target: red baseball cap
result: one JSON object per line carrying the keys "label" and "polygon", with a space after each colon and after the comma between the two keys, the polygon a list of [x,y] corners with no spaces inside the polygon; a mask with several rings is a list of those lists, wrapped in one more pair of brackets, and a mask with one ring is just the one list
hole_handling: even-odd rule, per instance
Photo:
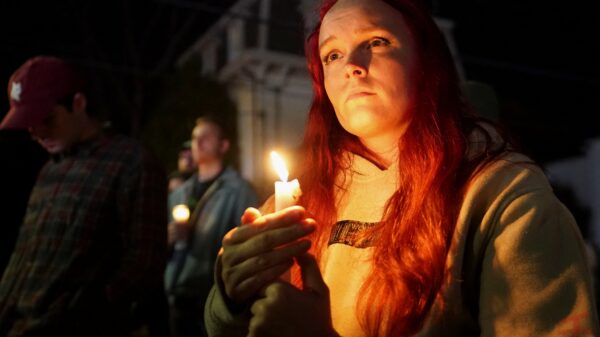
{"label": "red baseball cap", "polygon": [[83,81],[77,72],[70,64],[63,60],[52,56],[37,56],[28,60],[15,71],[8,82],[8,95],[10,103],[10,109],[0,124],[0,129],[22,129],[32,127],[42,122],[60,100],[74,94],[83,87]]}

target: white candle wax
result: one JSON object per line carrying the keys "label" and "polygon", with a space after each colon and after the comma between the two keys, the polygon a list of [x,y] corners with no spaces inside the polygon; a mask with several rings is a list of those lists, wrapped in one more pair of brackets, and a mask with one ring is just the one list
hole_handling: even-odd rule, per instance
{"label": "white candle wax", "polygon": [[300,187],[296,178],[288,183],[288,172],[287,167],[283,159],[274,150],[271,154],[273,165],[276,172],[280,178],[280,181],[275,182],[275,211],[278,211],[296,204],[301,193]]}
{"label": "white candle wax", "polygon": [[[291,206],[295,205],[300,195],[300,190],[298,181],[299,180],[295,179],[289,182],[285,181],[275,181],[275,212]],[[281,280],[287,282],[291,282],[291,273],[289,269],[278,278]]]}
{"label": "white candle wax", "polygon": [[289,182],[285,181],[275,181],[275,210],[278,211],[296,204],[301,193],[299,184],[297,178]]}
{"label": "white candle wax", "polygon": [[[284,161],[275,151],[271,152],[271,156],[275,170],[280,178],[280,181],[275,181],[275,211],[278,211],[296,204],[301,194],[299,183],[297,179],[288,182],[288,171]],[[288,269],[278,278],[283,281],[290,282],[291,278],[290,270]]]}

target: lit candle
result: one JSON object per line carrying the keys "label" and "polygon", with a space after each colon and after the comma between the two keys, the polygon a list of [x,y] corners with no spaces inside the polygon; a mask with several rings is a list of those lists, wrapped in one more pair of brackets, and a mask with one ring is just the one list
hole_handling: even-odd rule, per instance
{"label": "lit candle", "polygon": [[[281,156],[279,156],[275,151],[271,151],[271,156],[272,162],[276,172],[281,180],[275,182],[275,212],[291,206],[295,205],[301,195],[301,191],[297,178],[289,182],[287,181],[289,173],[285,163]],[[283,281],[290,282],[291,280],[291,273],[289,269],[280,275],[279,279]]]}
{"label": "lit candle", "polygon": [[174,236],[174,248],[177,250],[185,249],[187,245],[186,240],[187,236],[187,232],[189,227],[188,221],[190,216],[190,211],[187,205],[183,204],[179,204],[174,206],[172,210],[172,216],[175,221],[175,224],[173,224]]}
{"label": "lit candle", "polygon": [[284,160],[273,150],[271,154],[272,163],[281,181],[275,181],[275,211],[278,211],[296,204],[301,194],[299,183],[297,179],[295,179],[289,182],[287,180],[289,174]]}
{"label": "lit candle", "polygon": [[183,204],[179,204],[173,207],[172,213],[173,219],[178,223],[183,223],[187,222],[190,216],[190,211],[187,205]]}

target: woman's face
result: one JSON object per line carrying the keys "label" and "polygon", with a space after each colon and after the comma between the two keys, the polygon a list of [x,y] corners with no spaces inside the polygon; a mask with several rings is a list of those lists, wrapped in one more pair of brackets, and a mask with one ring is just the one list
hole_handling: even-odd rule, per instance
{"label": "woman's face", "polygon": [[322,20],[319,37],[319,53],[323,67],[325,88],[340,123],[345,130],[356,136],[370,149],[379,153],[386,152],[397,147],[398,141],[410,121],[410,117],[408,112],[410,91],[408,80],[412,57],[412,47],[402,14],[381,0],[339,0],[328,12]]}

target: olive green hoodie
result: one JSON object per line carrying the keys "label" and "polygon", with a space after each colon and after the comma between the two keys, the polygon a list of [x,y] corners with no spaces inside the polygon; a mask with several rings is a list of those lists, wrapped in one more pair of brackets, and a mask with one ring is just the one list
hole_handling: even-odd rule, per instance
{"label": "olive green hoodie", "polygon": [[[526,157],[516,153],[510,153],[486,167],[471,180],[461,207],[446,264],[452,280],[441,292],[445,305],[438,299],[431,309],[424,326],[417,336],[445,337],[450,336],[600,336],[591,278],[584,249],[584,242],[571,214],[555,196],[543,172]],[[356,301],[363,281],[371,271],[370,259],[373,247],[355,247],[340,240],[333,240],[323,253],[320,266],[324,279],[330,290],[331,309],[334,328],[343,337],[366,336],[359,323]],[[385,203],[395,189],[397,169],[394,165],[383,172],[364,159],[354,155],[352,162],[352,173],[346,183],[347,192],[338,195],[338,227],[379,221]],[[222,290],[215,286],[206,304],[205,319],[210,336],[245,336],[247,331],[247,315],[232,315],[225,304]]]}

